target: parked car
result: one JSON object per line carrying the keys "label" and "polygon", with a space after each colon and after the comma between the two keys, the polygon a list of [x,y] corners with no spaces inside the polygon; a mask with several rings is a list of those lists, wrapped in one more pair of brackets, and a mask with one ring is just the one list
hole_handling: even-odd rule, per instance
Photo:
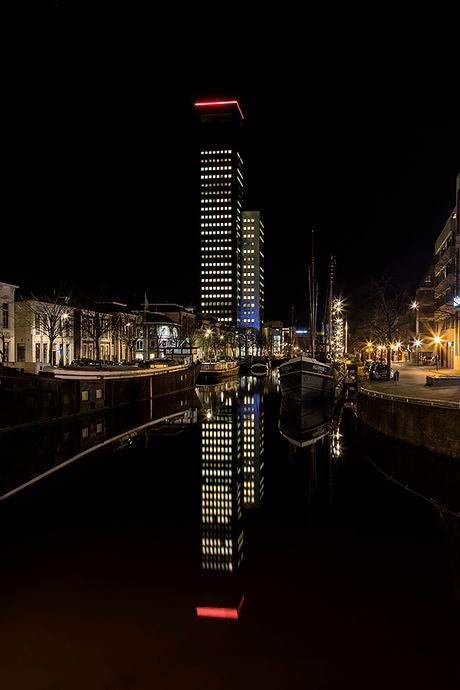
{"label": "parked car", "polygon": [[374,360],[366,360],[364,364],[364,372],[365,374],[369,374],[370,367],[375,363]]}
{"label": "parked car", "polygon": [[423,357],[421,361],[422,365],[435,365],[436,363],[436,355],[430,357],[429,355],[427,356],[423,356]]}
{"label": "parked car", "polygon": [[82,358],[78,359],[73,359],[70,366],[83,367],[101,367],[101,362],[97,360],[94,360],[85,358]]}
{"label": "parked car", "polygon": [[[370,378],[374,380],[388,380],[388,374],[387,365],[378,365],[374,366],[370,374]],[[390,372],[389,379],[393,379],[394,375],[394,370],[390,367]]]}

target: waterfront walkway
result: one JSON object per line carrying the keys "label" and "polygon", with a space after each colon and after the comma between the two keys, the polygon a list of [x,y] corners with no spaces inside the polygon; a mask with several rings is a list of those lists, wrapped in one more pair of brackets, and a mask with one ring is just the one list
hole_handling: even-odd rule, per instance
{"label": "waterfront walkway", "polygon": [[426,386],[427,376],[441,374],[445,377],[459,377],[459,372],[447,369],[441,369],[437,371],[435,366],[417,366],[406,363],[392,363],[394,372],[399,372],[399,380],[382,381],[374,380],[368,381],[360,369],[359,381],[361,390],[367,390],[373,393],[381,393],[386,397],[387,395],[409,399],[414,402],[419,399],[422,404],[427,404],[431,401],[435,404],[446,404],[446,407],[460,407],[460,383],[456,385],[442,385],[441,381],[435,386]]}

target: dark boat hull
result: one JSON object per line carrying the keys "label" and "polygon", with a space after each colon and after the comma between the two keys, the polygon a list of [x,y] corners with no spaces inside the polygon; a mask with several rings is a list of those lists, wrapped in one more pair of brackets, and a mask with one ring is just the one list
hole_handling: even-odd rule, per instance
{"label": "dark boat hull", "polygon": [[282,396],[294,400],[301,402],[305,402],[313,400],[334,398],[336,383],[336,377],[335,370],[331,366],[306,357],[296,357],[279,366],[280,386]]}
{"label": "dark boat hull", "polygon": [[219,381],[238,376],[240,367],[240,364],[231,362],[230,365],[218,363],[203,363],[201,366],[199,378],[200,381]]}

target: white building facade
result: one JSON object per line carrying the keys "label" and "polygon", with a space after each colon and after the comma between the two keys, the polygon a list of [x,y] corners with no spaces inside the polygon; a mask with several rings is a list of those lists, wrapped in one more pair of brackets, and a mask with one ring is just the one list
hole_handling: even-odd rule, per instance
{"label": "white building facade", "polygon": [[1,309],[0,332],[0,363],[5,363],[13,362],[15,357],[15,291],[20,286],[0,282],[0,297]]}
{"label": "white building facade", "polygon": [[31,300],[15,304],[15,333],[16,349],[14,362],[18,366],[33,365],[32,370],[38,371],[45,365],[69,365],[74,357],[74,309],[63,303],[51,303]]}

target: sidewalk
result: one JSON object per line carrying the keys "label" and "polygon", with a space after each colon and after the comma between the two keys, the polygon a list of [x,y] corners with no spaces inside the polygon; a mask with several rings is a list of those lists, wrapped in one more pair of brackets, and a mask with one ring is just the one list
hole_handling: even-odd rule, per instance
{"label": "sidewalk", "polygon": [[383,394],[440,403],[446,402],[448,406],[457,403],[460,408],[460,386],[426,386],[426,377],[430,374],[438,374],[458,376],[459,372],[442,368],[437,371],[435,366],[417,366],[406,363],[393,363],[392,368],[399,373],[399,383],[394,380],[388,381],[367,380],[361,368],[359,375],[359,385],[361,389]]}

